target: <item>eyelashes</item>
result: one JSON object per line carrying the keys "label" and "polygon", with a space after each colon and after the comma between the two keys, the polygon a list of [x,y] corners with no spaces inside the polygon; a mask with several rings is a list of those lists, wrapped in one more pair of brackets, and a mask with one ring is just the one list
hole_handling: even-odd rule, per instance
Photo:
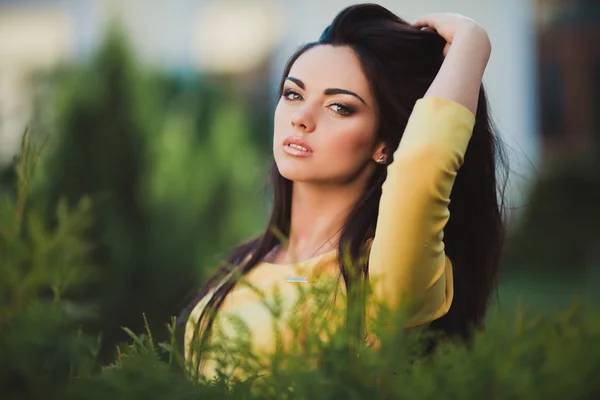
{"label": "eyelashes", "polygon": [[[334,102],[328,106],[333,112],[341,116],[349,116],[353,115],[356,111],[355,109],[345,104],[338,102]],[[287,101],[295,101],[303,99],[301,95],[295,91],[290,89],[285,89],[282,94],[283,99]]]}
{"label": "eyelashes", "polygon": [[[301,95],[294,91],[289,89],[285,90],[284,90],[282,95],[284,98],[285,99],[291,101],[295,100],[299,100],[301,99]],[[294,96],[296,98],[290,98],[290,96]]]}
{"label": "eyelashes", "polygon": [[354,110],[347,106],[343,104],[339,103],[334,103],[330,105],[330,109],[332,107],[336,107],[338,111],[331,109],[335,112],[343,116],[349,116],[353,114],[354,114]]}

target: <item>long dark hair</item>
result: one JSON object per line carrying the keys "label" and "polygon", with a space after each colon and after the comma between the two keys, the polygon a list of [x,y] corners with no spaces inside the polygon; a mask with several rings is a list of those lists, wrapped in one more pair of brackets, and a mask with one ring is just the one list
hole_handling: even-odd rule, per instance
{"label": "long dark hair", "polygon": [[[453,262],[455,294],[449,313],[430,324],[431,328],[453,336],[468,338],[473,327],[481,326],[495,282],[504,235],[502,205],[505,183],[498,185],[497,168],[507,166],[498,137],[492,129],[485,92],[482,85],[473,134],[460,171],[456,178],[449,207],[451,217],[444,230],[445,252]],[[308,43],[294,53],[285,67],[279,89],[281,94],[283,83],[295,61],[306,51],[318,45],[349,46],[356,53],[368,80],[377,105],[379,122],[378,137],[387,144],[389,162],[398,145],[416,101],[423,96],[436,76],[443,62],[442,53],[446,41],[438,35],[415,28],[385,8],[374,4],[349,6],[339,13],[317,42]],[[373,236],[377,221],[382,184],[386,178],[386,166],[379,166],[374,173],[365,192],[349,214],[342,229],[338,248],[340,272],[349,292],[356,279],[368,278],[368,263],[357,264],[367,240]],[[258,237],[234,249],[227,261],[207,283],[198,298],[205,294],[234,269],[241,277],[257,266],[280,241],[274,230],[289,237],[291,213],[292,182],[283,177],[273,162],[271,178],[274,189],[274,206],[266,230]],[[199,323],[209,331],[214,320],[213,316],[235,284],[236,279],[229,279],[214,294],[201,314]],[[352,262],[349,266],[342,257],[349,252]]]}

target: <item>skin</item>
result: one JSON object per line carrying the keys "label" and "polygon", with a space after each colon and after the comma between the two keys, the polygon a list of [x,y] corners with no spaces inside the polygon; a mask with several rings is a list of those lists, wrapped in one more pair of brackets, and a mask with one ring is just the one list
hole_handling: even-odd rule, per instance
{"label": "skin", "polygon": [[[286,248],[278,251],[272,262],[279,263],[298,262],[337,248],[339,232],[349,211],[361,196],[372,173],[377,166],[375,160],[386,153],[385,145],[377,140],[377,107],[358,59],[351,48],[323,45],[311,49],[298,58],[291,69],[275,112],[274,121],[274,157],[281,174],[293,182],[290,236]],[[439,97],[459,103],[475,114],[483,74],[491,53],[491,46],[487,32],[472,20],[458,14],[431,14],[416,21],[415,26],[436,32],[447,41],[444,62],[436,78],[425,95]],[[303,138],[314,151],[310,157],[302,158],[290,156],[283,151],[283,140],[289,136]],[[357,94],[363,101],[349,94],[324,94],[329,87],[343,89]]]}

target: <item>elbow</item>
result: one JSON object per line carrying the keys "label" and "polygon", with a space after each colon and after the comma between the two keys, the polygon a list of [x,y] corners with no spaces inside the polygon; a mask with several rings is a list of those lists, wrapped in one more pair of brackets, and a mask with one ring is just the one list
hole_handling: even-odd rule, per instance
{"label": "elbow", "polygon": [[446,296],[435,303],[429,301],[421,308],[413,311],[405,326],[407,328],[415,327],[428,324],[442,317],[448,313],[452,303],[452,297]]}
{"label": "elbow", "polygon": [[447,262],[444,272],[440,278],[427,292],[420,302],[416,303],[409,316],[406,327],[413,327],[427,324],[446,315],[449,311],[452,304],[454,295],[453,280],[451,264]]}

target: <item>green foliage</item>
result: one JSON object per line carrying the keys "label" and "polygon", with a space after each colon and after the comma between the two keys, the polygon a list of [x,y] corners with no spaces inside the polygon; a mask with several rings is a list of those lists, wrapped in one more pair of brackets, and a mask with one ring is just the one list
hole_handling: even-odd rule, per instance
{"label": "green foliage", "polygon": [[85,260],[90,248],[83,235],[91,224],[90,203],[86,197],[70,209],[63,200],[58,203],[55,215],[56,225],[50,229],[44,222],[44,210],[27,206],[29,184],[40,152],[28,143],[30,135],[25,134],[20,157],[15,166],[18,185],[14,196],[4,195],[0,197],[0,302],[0,387],[5,398],[51,398],[65,390],[71,377],[89,373],[94,365],[99,342],[82,334],[80,324],[90,312],[85,303],[73,303],[68,300],[68,294],[75,287],[80,286],[93,278],[93,269]]}
{"label": "green foliage", "polygon": [[115,28],[108,36],[98,54],[88,66],[64,68],[51,77],[47,99],[42,105],[50,110],[42,114],[50,116],[46,124],[50,138],[31,188],[31,203],[46,211],[46,221],[38,221],[52,227],[60,223],[52,212],[63,198],[70,207],[78,203],[84,195],[93,201],[95,218],[83,239],[94,244],[86,259],[94,266],[97,279],[79,288],[77,299],[93,302],[98,314],[84,324],[86,330],[103,334],[101,357],[107,361],[111,359],[116,345],[127,340],[120,326],[142,329],[140,315],[145,312],[150,325],[159,337],[166,339],[165,321],[183,308],[185,295],[198,287],[208,268],[216,264],[218,255],[256,232],[265,219],[257,182],[264,179],[263,153],[249,134],[249,121],[239,101],[228,98],[215,86],[203,81],[190,80],[184,89],[170,77],[147,72],[137,64],[119,30]]}
{"label": "green foliage", "polygon": [[509,269],[522,271],[552,273],[572,279],[584,279],[600,265],[600,232],[597,225],[600,220],[600,178],[599,169],[589,165],[567,163],[550,169],[536,182],[522,219],[509,241],[504,263]]}

